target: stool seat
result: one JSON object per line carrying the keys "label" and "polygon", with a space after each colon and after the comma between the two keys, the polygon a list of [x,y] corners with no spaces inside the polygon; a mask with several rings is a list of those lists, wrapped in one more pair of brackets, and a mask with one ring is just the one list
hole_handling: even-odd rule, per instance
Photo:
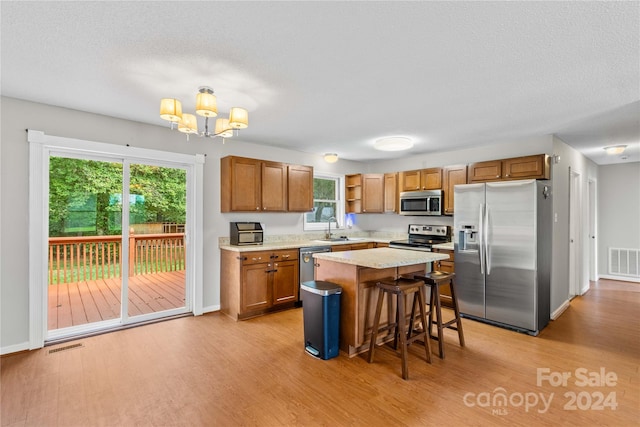
{"label": "stool seat", "polygon": [[[408,379],[408,364],[407,360],[408,346],[415,341],[422,338],[425,348],[427,361],[431,364],[431,352],[430,343],[427,335],[428,331],[428,323],[425,300],[424,281],[420,279],[403,277],[396,278],[391,277],[378,280],[375,284],[378,290],[378,297],[370,341],[368,357],[368,362],[372,364],[378,333],[388,330],[394,330],[394,348],[396,348],[399,339],[401,349],[402,373],[402,379]],[[380,328],[380,319],[385,292],[390,297],[395,295],[397,300],[395,318],[395,322],[390,319],[388,325]],[[409,327],[406,326],[406,316],[405,312],[407,299],[409,295],[413,295],[412,307],[409,322]],[[416,305],[417,305],[423,330],[417,332],[414,328]]]}
{"label": "stool seat", "polygon": [[[444,359],[444,354],[443,331],[446,327],[457,331],[461,348],[465,346],[462,324],[455,286],[455,273],[451,273],[438,271],[433,271],[422,275],[413,275],[413,279],[422,280],[431,289],[430,296],[430,313],[428,325],[428,333],[431,338],[438,340],[440,358]],[[442,316],[442,311],[440,297],[440,287],[446,285],[450,286],[451,299],[452,307],[454,311],[454,318],[443,323]],[[434,313],[436,318],[437,337],[431,334]]]}

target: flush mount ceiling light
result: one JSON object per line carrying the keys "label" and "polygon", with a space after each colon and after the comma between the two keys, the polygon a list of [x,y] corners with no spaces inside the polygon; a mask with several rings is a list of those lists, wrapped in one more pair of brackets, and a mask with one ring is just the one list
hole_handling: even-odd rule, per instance
{"label": "flush mount ceiling light", "polygon": [[387,137],[378,139],[374,143],[374,148],[381,151],[398,151],[407,150],[413,147],[413,142],[410,138],[406,137],[397,137]]}
{"label": "flush mount ceiling light", "polygon": [[624,152],[627,146],[628,145],[615,145],[617,146],[613,146],[605,147],[604,149],[607,153],[609,155],[613,155],[620,154]]}
{"label": "flush mount ceiling light", "polygon": [[195,115],[182,112],[182,105],[179,100],[171,98],[165,98],[161,100],[160,113],[161,118],[171,122],[171,129],[175,129],[187,135],[187,141],[191,133],[200,137],[214,138],[218,136],[223,138],[229,138],[233,136],[233,130],[240,130],[248,127],[248,112],[245,108],[235,107],[231,108],[228,118],[217,118],[213,132],[209,128],[209,118],[218,117],[217,100],[211,87],[201,86],[196,98],[196,114],[205,118],[204,129],[201,133],[198,129],[197,119]]}
{"label": "flush mount ceiling light", "polygon": [[328,163],[334,163],[338,161],[338,154],[334,153],[325,153],[323,159]]}

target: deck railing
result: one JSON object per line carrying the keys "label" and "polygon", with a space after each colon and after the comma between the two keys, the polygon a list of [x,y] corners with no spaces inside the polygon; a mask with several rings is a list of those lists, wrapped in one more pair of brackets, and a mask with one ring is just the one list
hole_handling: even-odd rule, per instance
{"label": "deck railing", "polygon": [[[122,259],[122,238],[118,235],[108,236],[54,237],[49,238],[49,284],[67,283],[105,278],[122,277],[121,265]],[[185,254],[184,233],[162,233],[160,234],[131,234],[129,238],[129,263],[128,276],[134,276],[140,274],[185,270]]]}

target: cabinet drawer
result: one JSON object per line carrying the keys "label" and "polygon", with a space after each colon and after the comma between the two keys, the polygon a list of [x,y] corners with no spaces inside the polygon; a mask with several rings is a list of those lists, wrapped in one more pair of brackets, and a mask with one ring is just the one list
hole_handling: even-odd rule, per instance
{"label": "cabinet drawer", "polygon": [[245,252],[240,255],[242,261],[242,265],[249,265],[261,263],[267,263],[271,261],[270,255],[271,257],[272,252],[268,251],[258,251],[254,252]]}
{"label": "cabinet drawer", "polygon": [[278,261],[282,261],[297,260],[298,258],[299,250],[295,249],[296,250],[281,250],[275,251],[271,254],[274,256],[273,260]]}

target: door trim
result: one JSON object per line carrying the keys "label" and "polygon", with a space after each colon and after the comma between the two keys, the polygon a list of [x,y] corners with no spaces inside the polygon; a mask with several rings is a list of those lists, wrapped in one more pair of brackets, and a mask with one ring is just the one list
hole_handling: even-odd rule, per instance
{"label": "door trim", "polygon": [[155,161],[171,165],[179,165],[187,169],[187,173],[192,175],[191,184],[187,186],[187,204],[191,203],[194,208],[187,211],[187,224],[194,224],[184,233],[187,246],[192,245],[192,250],[187,251],[187,285],[190,290],[191,310],[194,315],[201,315],[203,311],[203,274],[202,270],[203,252],[202,230],[203,226],[203,165],[206,157],[202,154],[190,155],[83,140],[47,135],[42,131],[28,130],[27,139],[29,143],[29,321],[29,349],[43,348],[47,332],[47,294],[45,285],[48,281],[47,274],[47,257],[48,221],[48,201],[44,196],[49,186],[48,164],[50,155],[53,151],[93,156],[116,157],[142,163]]}

